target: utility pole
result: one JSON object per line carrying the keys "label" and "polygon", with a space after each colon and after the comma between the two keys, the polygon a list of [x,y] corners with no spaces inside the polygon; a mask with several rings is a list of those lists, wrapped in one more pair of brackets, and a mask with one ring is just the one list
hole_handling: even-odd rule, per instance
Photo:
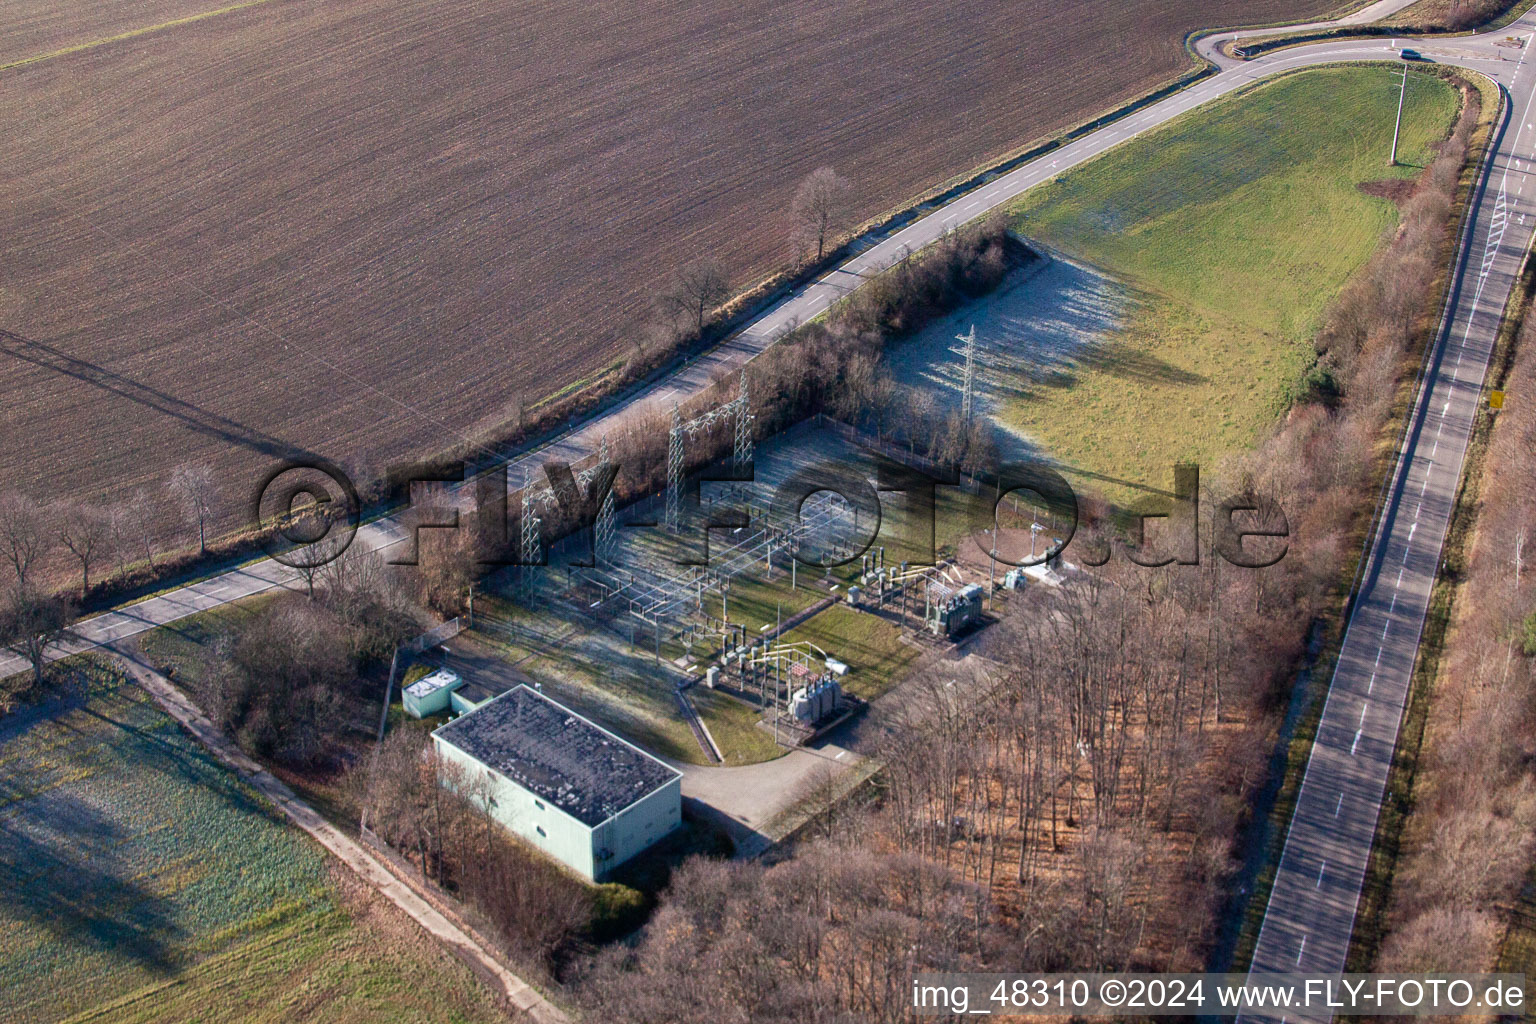
{"label": "utility pole", "polygon": [[963,359],[962,413],[963,424],[968,428],[972,420],[974,404],[975,354],[975,328],[973,323],[967,335],[957,335],[955,339],[963,343],[962,353]]}
{"label": "utility pole", "polygon": [[995,610],[995,575],[998,531],[995,524],[991,532],[991,547],[989,567],[989,582],[987,596],[989,610]]}
{"label": "utility pole", "polygon": [[1389,162],[1389,166],[1397,166],[1396,156],[1406,89],[1406,81],[1408,74],[1408,65],[1405,60],[1402,65],[1402,80],[1400,88],[1400,95]]}

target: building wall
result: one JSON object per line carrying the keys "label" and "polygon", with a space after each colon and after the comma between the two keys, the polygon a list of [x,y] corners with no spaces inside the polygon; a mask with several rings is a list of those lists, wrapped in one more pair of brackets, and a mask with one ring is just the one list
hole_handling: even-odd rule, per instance
{"label": "building wall", "polygon": [[468,773],[486,776],[490,779],[492,803],[489,809],[492,817],[513,833],[587,878],[595,878],[594,872],[592,832],[586,825],[478,762],[450,743],[444,742],[434,736],[433,740],[439,754],[445,761],[459,765]]}
{"label": "building wall", "polygon": [[442,712],[449,708],[453,687],[440,687],[419,699],[409,692],[409,686],[402,691],[402,704],[407,713],[418,719]]}
{"label": "building wall", "polygon": [[674,830],[681,823],[681,778],[677,777],[599,826],[593,832],[593,855],[595,859],[603,849],[612,851],[613,858],[598,861],[599,877],[641,852]]}

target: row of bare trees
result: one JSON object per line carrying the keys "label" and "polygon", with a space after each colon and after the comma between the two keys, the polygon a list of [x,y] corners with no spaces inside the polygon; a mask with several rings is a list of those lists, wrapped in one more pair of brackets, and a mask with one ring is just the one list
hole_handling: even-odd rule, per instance
{"label": "row of bare trees", "polygon": [[867,831],[849,831],[834,839],[818,840],[777,866],[692,859],[677,872],[641,943],[608,949],[590,963],[580,984],[589,1019],[652,1024],[709,1020],[774,1024],[810,1021],[896,1022],[909,1019],[913,971],[981,969],[1006,944],[979,890],[930,861],[915,855],[869,848]]}
{"label": "row of bare trees", "polygon": [[[0,555],[5,571],[0,580],[0,645],[24,657],[31,668],[30,689],[38,689],[43,685],[47,658],[50,650],[67,638],[68,628],[75,615],[75,603],[40,586],[38,568],[49,549],[52,539],[41,509],[36,504],[17,494],[0,494]],[[10,711],[18,701],[23,688],[7,687],[0,694],[0,714]],[[84,543],[71,533],[71,541]]]}
{"label": "row of bare trees", "polygon": [[[818,412],[869,428],[884,438],[900,422],[904,441],[934,460],[972,473],[987,464],[995,449],[987,425],[939,410],[936,404],[898,386],[880,360],[886,343],[1000,284],[1010,265],[1006,224],[1000,220],[951,232],[930,252],[907,260],[861,289],[827,319],[799,327],[753,361],[748,368],[754,431],[758,437],[770,436]],[[611,439],[613,456],[622,469],[614,487],[621,501],[656,493],[664,483],[668,417],[659,415],[630,423]],[[728,454],[732,441],[731,424],[723,422],[713,434],[691,438],[686,452],[690,471]],[[689,405],[700,410],[727,402],[736,395],[737,378],[731,374]]]}
{"label": "row of bare trees", "polygon": [[[1178,892],[1184,914],[1196,907],[1214,910],[1230,866],[1228,856],[1236,816],[1205,763],[1213,731],[1222,724],[1259,722],[1280,679],[1264,638],[1275,610],[1268,599],[1255,606],[1256,579],[1224,572],[1217,562],[1157,571],[1114,562],[1059,590],[1032,588],[1015,597],[1004,620],[983,639],[982,655],[955,666],[938,660],[922,666],[900,703],[881,753],[888,766],[886,810],[890,833],[901,847],[939,861],[1031,920],[1072,922],[1065,933],[1043,926],[1029,938],[1032,964],[1110,969],[1131,963],[1146,919],[1158,901],[1145,885],[1155,859],[1168,893]],[[1192,943],[1200,940],[1198,914],[1190,918]]]}
{"label": "row of bare trees", "polygon": [[[45,585],[39,575],[46,570],[50,556],[65,554],[77,568],[81,598],[88,596],[94,580],[99,581],[104,566],[114,566],[118,572],[126,572],[133,563],[143,562],[153,566],[162,532],[156,520],[156,510],[146,491],[139,490],[109,507],[71,499],[46,506],[17,491],[0,494],[0,553],[19,586]],[[169,491],[197,536],[199,554],[204,554],[220,491],[211,466],[191,463],[178,468],[172,475]]]}
{"label": "row of bare trees", "polygon": [[214,638],[195,664],[179,674],[179,682],[206,712],[249,753],[297,767],[333,765],[350,740],[373,735],[378,683],[367,671],[387,664],[397,644],[420,631],[421,617],[404,585],[390,573],[377,553],[351,549],[318,570],[310,593],[281,593],[254,611],[240,615],[231,630]]}
{"label": "row of bare trees", "polygon": [[[0,645],[25,657],[32,669],[31,688],[41,688],[49,653],[71,637],[70,627],[78,612],[78,602],[87,599],[100,580],[102,566],[115,560],[120,573],[140,557],[153,565],[156,530],[148,497],[142,491],[108,509],[75,500],[44,505],[18,491],[0,492]],[[205,537],[217,492],[211,471],[200,465],[179,468],[172,480],[172,490],[197,525],[201,542]],[[78,600],[57,586],[60,558],[73,562],[79,573]],[[18,697],[13,687],[0,694],[0,710],[8,710]]]}
{"label": "row of bare trees", "polygon": [[[677,268],[654,300],[655,320],[650,330],[636,335],[628,376],[638,376],[669,358],[671,354],[702,339],[715,313],[732,297],[733,291],[728,270],[715,256],[704,256]],[[829,167],[820,167],[805,177],[799,185],[788,208],[790,251],[796,264],[818,265],[832,251],[851,221],[853,207],[851,184]]]}

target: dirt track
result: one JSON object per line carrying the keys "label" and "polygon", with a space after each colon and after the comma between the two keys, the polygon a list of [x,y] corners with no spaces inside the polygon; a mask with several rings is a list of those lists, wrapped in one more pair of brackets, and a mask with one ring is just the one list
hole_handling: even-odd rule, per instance
{"label": "dirt track", "polygon": [[860,215],[872,215],[949,176],[1170,77],[1187,64],[1180,38],[1194,26],[1311,15],[1332,6],[1327,0],[1101,3],[820,3],[699,5],[628,0],[598,8],[568,0],[517,7],[476,0],[275,2],[0,73],[0,118],[11,128],[0,192],[0,376],[0,480],[41,492],[104,498],[136,485],[162,488],[172,466],[188,459],[212,461],[225,479],[224,523],[242,510],[262,471],[289,454],[320,454],[361,470],[447,446],[476,425],[505,419],[514,396],[539,397],[624,355],[668,269],[701,252],[717,253],[740,283],[770,271],[784,256],[782,211],[800,176],[829,162],[855,183]]}

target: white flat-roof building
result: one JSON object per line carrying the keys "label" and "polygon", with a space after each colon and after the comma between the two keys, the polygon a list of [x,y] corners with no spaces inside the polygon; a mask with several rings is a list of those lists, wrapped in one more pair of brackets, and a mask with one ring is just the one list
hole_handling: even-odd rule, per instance
{"label": "white flat-roof building", "polygon": [[417,719],[449,710],[452,693],[465,683],[458,674],[446,668],[440,668],[405,687],[402,692],[402,703],[406,712]]}
{"label": "white flat-roof building", "polygon": [[442,760],[490,781],[489,811],[504,827],[588,879],[598,880],[672,831],[681,823],[681,773],[593,722],[527,686],[518,686],[433,731],[432,739]]}

